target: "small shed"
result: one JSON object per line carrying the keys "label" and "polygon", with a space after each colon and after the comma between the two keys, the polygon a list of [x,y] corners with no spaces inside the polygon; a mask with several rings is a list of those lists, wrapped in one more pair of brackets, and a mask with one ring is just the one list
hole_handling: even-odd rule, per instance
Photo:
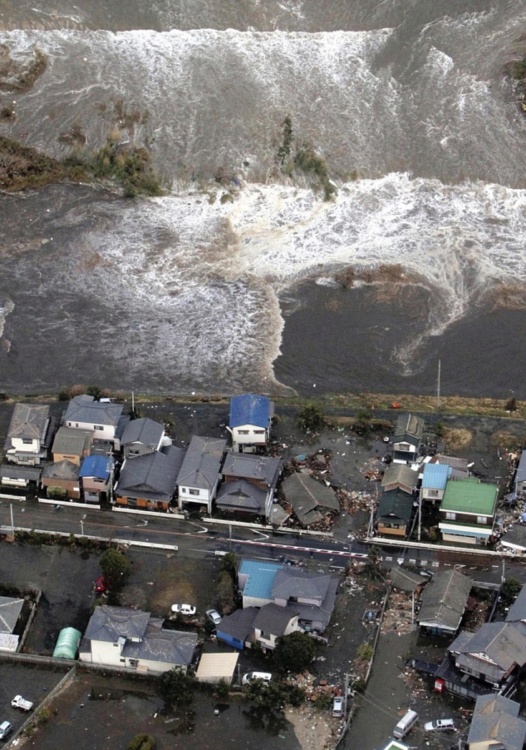
{"label": "small shed", "polygon": [[78,649],[82,635],[80,631],[72,627],[67,627],[60,631],[53,654],[53,658],[58,658],[76,660]]}
{"label": "small shed", "polygon": [[237,651],[231,653],[204,653],[201,658],[199,664],[196,674],[196,679],[201,682],[216,683],[223,681],[229,684],[232,683],[237,665],[238,655]]}

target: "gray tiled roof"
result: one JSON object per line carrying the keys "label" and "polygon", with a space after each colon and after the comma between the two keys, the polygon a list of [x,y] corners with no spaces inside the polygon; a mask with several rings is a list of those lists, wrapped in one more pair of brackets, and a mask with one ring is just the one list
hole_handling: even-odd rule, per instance
{"label": "gray tiled roof", "polygon": [[523,586],[515,601],[511,606],[506,617],[506,622],[516,622],[526,620],[526,586]]}
{"label": "gray tiled roof", "polygon": [[80,467],[73,463],[65,459],[55,463],[47,464],[44,468],[42,474],[42,479],[55,479],[74,480],[78,480],[79,476]]}
{"label": "gray tiled roof", "polygon": [[249,482],[242,480],[227,482],[221,485],[216,497],[216,503],[218,507],[230,510],[240,509],[240,511],[251,512],[258,514],[264,514],[267,492]]}
{"label": "gray tiled roof", "polygon": [[86,394],[82,394],[73,398],[69,403],[64,418],[64,423],[68,421],[117,427],[123,410],[123,404],[109,403],[96,401],[93,397]]}
{"label": "gray tiled roof", "polygon": [[326,595],[320,606],[306,604],[299,602],[294,602],[294,608],[299,611],[299,620],[307,622],[318,623],[317,627],[323,632],[329,623],[334,609],[339,581],[337,578],[331,578]]}
{"label": "gray tiled roof", "polygon": [[122,446],[137,442],[147,445],[158,445],[164,433],[164,428],[162,424],[148,418],[139,418],[128,422],[124,430],[121,439]]}
{"label": "gray tiled roof", "polygon": [[423,434],[424,424],[423,420],[419,417],[410,413],[400,415],[397,419],[395,427],[393,441],[395,442],[399,442],[399,438],[406,437],[413,437],[419,440],[421,440]]}
{"label": "gray tiled roof", "polygon": [[103,605],[95,608],[94,612],[90,619],[85,634],[85,639],[115,643],[120,638],[142,639],[145,635],[150,617],[150,613],[139,610]]}
{"label": "gray tiled roof", "polygon": [[295,605],[291,606],[282,607],[273,603],[269,603],[261,608],[254,621],[254,628],[261,630],[264,634],[278,637],[284,635],[289,624],[293,618],[298,616],[299,612]]}
{"label": "gray tiled roof", "polygon": [[281,466],[281,459],[271,457],[259,456],[228,451],[225,460],[222,472],[223,476],[234,476],[241,479],[252,479],[266,484],[267,487],[272,488],[276,486]]}
{"label": "gray tiled roof", "polygon": [[321,520],[322,516],[319,509],[328,509],[339,511],[339,503],[334,491],[329,487],[315,480],[308,475],[297,472],[293,472],[282,484],[282,489],[286,500],[292,507],[301,525],[308,526]]}
{"label": "gray tiled roof", "polygon": [[223,633],[228,636],[235,638],[244,642],[248,640],[254,629],[254,621],[259,611],[257,607],[246,607],[248,608],[235,610],[232,614],[224,616],[217,628],[218,634]]}
{"label": "gray tiled roof", "polygon": [[[467,643],[463,646],[456,660],[459,666],[474,660],[480,665],[477,671],[482,672],[498,679],[515,664],[522,666],[526,661],[526,637],[511,623],[495,622],[483,624]],[[473,658],[477,654],[483,654],[488,658],[482,660]],[[486,660],[488,659],[494,663],[495,667]]]}
{"label": "gray tiled roof", "polygon": [[49,406],[18,403],[15,405],[9,428],[7,434],[8,438],[15,438],[42,439],[44,429],[49,418],[50,410]]}
{"label": "gray tiled roof", "polygon": [[392,584],[394,587],[404,591],[414,591],[425,583],[425,579],[417,573],[405,569],[398,566],[391,568],[390,575]]}
{"label": "gray tiled roof", "polygon": [[449,630],[456,630],[459,626],[464,613],[473,583],[471,579],[455,570],[437,572],[422,593],[420,610],[417,619],[420,624],[432,623]]}
{"label": "gray tiled roof", "polygon": [[286,568],[277,572],[272,587],[272,599],[288,599],[291,597],[295,597],[303,599],[318,599],[322,602],[328,591],[331,579],[330,575],[319,574],[307,572],[300,569],[294,569]]}
{"label": "gray tiled roof", "polygon": [[163,629],[160,625],[162,621],[150,620],[145,634],[141,642],[126,642],[121,655],[126,658],[133,658],[187,667],[192,661],[199,636],[195,633]]}
{"label": "gray tiled roof", "polygon": [[5,464],[0,467],[0,477],[7,479],[16,479],[39,482],[42,471],[42,466],[28,466],[13,464]]}
{"label": "gray tiled roof", "polygon": [[187,450],[184,460],[177,478],[177,485],[180,486],[207,490],[211,490],[216,483],[221,469],[221,465],[226,446],[226,440],[206,437],[193,436]]}
{"label": "gray tiled roof", "polygon": [[383,491],[378,504],[377,513],[377,518],[396,519],[400,519],[406,523],[410,521],[413,511],[414,501],[412,496],[400,489]]}
{"label": "gray tiled roof", "polygon": [[418,484],[418,472],[414,471],[408,466],[404,464],[391,464],[386,470],[381,483],[382,487],[388,486],[392,484],[401,484],[409,487],[412,489]]}
{"label": "gray tiled roof", "polygon": [[526,739],[526,722],[519,718],[520,704],[516,702],[498,695],[480,696],[477,700],[471,723],[467,740],[468,744],[475,743],[483,743],[491,741],[491,750],[496,750],[500,747],[506,750],[522,750]]}
{"label": "gray tiled roof", "polygon": [[166,449],[135,457],[124,462],[116,490],[116,495],[124,497],[141,497],[158,500],[169,501],[174,494],[176,487],[176,481],[186,450],[173,446],[168,446]]}
{"label": "gray tiled roof", "polygon": [[80,456],[86,451],[90,441],[93,437],[94,432],[86,430],[65,427],[61,426],[58,430],[55,437],[52,448],[52,453],[56,454]]}

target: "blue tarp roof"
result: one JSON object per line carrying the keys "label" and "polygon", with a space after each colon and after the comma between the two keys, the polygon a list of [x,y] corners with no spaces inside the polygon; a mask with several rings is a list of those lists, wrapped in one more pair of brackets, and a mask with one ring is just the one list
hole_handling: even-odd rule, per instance
{"label": "blue tarp roof", "polygon": [[247,580],[242,595],[258,598],[272,599],[272,589],[275,577],[277,572],[285,567],[281,564],[256,560],[247,560],[245,559],[241,561],[238,576],[247,576]]}
{"label": "blue tarp roof", "polygon": [[422,483],[422,489],[445,489],[447,481],[451,474],[451,467],[445,464],[437,464],[427,463],[424,468]]}
{"label": "blue tarp roof", "polygon": [[83,460],[79,473],[79,477],[95,477],[106,480],[110,476],[112,465],[112,459],[106,456],[96,455],[90,455]]}
{"label": "blue tarp roof", "polygon": [[269,399],[263,396],[251,394],[243,394],[232,398],[230,404],[230,418],[229,423],[231,428],[234,428],[245,425],[254,425],[263,428],[268,428],[271,412],[271,404]]}

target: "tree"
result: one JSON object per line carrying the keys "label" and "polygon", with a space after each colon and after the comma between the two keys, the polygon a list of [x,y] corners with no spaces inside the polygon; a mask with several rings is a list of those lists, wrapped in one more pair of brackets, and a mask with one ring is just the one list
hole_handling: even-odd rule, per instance
{"label": "tree", "polygon": [[516,398],[513,396],[506,401],[506,407],[505,407],[507,412],[513,412],[517,410],[517,405]]}
{"label": "tree", "polygon": [[300,672],[313,662],[316,652],[316,646],[314,640],[304,633],[298,631],[278,638],[276,647],[273,654],[275,663],[278,669],[283,671]]}
{"label": "tree", "polygon": [[194,679],[176,667],[171,670],[165,672],[160,676],[158,690],[160,695],[168,706],[176,705],[182,707],[186,707],[192,704],[194,697],[193,691],[194,687]]}
{"label": "tree", "polygon": [[108,549],[101,557],[99,563],[105,579],[105,583],[107,588],[114,591],[121,587],[130,571],[130,563],[124,554],[118,550],[114,549]]}
{"label": "tree", "polygon": [[130,742],[128,746],[128,750],[155,750],[156,745],[155,740],[152,736],[144,733],[141,733],[134,736]]}
{"label": "tree", "polygon": [[97,400],[101,398],[102,394],[102,390],[99,386],[95,385],[89,385],[86,389],[86,393],[91,396],[95,399]]}
{"label": "tree", "polygon": [[323,413],[319,405],[309,401],[298,414],[298,421],[300,428],[306,432],[314,432],[322,428],[325,422]]}
{"label": "tree", "polygon": [[500,593],[504,604],[509,605],[513,602],[521,590],[522,588],[521,582],[512,577],[504,581],[501,587]]}

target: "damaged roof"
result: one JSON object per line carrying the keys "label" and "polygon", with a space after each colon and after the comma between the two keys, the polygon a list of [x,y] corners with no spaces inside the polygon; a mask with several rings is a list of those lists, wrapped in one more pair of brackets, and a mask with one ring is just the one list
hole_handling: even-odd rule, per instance
{"label": "damaged roof", "polygon": [[301,525],[308,526],[321,520],[323,516],[318,509],[339,511],[339,503],[334,491],[330,488],[307,475],[299,472],[294,472],[281,484],[286,500],[292,507]]}
{"label": "damaged roof", "polygon": [[438,627],[447,630],[456,631],[460,625],[473,583],[471,579],[455,570],[436,572],[433,578],[428,584],[422,593],[420,610],[416,621],[421,625]]}

